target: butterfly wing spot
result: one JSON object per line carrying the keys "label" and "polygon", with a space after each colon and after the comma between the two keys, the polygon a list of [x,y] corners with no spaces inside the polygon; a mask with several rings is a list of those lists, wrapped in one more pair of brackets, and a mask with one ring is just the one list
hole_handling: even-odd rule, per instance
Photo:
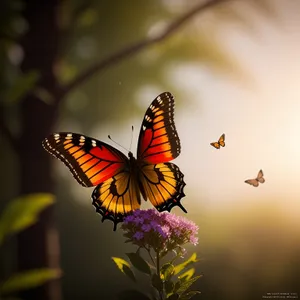
{"label": "butterfly wing spot", "polygon": [[97,146],[97,142],[95,140],[91,140],[91,143],[93,147],[96,147]]}

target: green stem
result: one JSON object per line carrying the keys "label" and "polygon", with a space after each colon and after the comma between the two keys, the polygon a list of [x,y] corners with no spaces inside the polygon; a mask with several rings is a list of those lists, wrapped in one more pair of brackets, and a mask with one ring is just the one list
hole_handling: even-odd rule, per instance
{"label": "green stem", "polygon": [[149,255],[154,266],[155,266],[155,262],[151,254],[150,249],[145,247],[145,248],[147,251]]}
{"label": "green stem", "polygon": [[[157,250],[156,255],[156,262],[157,274],[160,279],[160,265],[159,254],[159,250]],[[163,290],[161,290],[160,292],[159,290],[159,295],[161,300],[163,300]]]}

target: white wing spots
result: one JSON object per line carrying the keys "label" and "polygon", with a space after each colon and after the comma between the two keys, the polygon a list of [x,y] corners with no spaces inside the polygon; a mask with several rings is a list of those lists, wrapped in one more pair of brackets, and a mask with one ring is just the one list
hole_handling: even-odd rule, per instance
{"label": "white wing spots", "polygon": [[[54,138],[56,141],[60,139],[60,134],[54,134]],[[47,141],[48,141],[48,140],[47,139]]]}
{"label": "white wing spots", "polygon": [[85,137],[84,136],[80,136],[79,142],[82,143],[86,142],[85,141]]}
{"label": "white wing spots", "polygon": [[91,142],[92,146],[94,147],[98,146],[97,145],[96,141],[92,139]]}
{"label": "white wing spots", "polygon": [[161,105],[163,102],[160,96],[158,96],[157,99],[158,103]]}
{"label": "white wing spots", "polygon": [[142,127],[143,131],[147,130],[146,129],[146,126],[144,124]]}
{"label": "white wing spots", "polygon": [[147,115],[145,115],[145,120],[148,122],[152,122],[152,119]]}
{"label": "white wing spots", "polygon": [[68,133],[66,136],[66,139],[72,139],[72,133]]}

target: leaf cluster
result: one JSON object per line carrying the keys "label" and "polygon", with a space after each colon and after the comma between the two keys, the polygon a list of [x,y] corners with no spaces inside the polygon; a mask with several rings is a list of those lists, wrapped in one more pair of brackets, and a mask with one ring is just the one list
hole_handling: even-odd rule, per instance
{"label": "leaf cluster", "polygon": [[[38,221],[39,214],[47,207],[54,203],[54,196],[50,194],[32,194],[12,200],[4,210],[0,218],[0,248],[5,240],[9,237],[29,227]],[[61,276],[61,271],[56,269],[41,268],[41,269],[27,270],[10,276],[8,279],[0,281],[0,297],[14,292],[39,286],[50,280],[58,278]]]}
{"label": "leaf cluster", "polygon": [[179,264],[175,265],[174,262],[178,255],[170,262],[163,264],[157,271],[157,265],[151,264],[144,259],[140,254],[138,250],[136,253],[126,253],[130,262],[118,257],[111,257],[120,271],[136,283],[137,279],[132,267],[144,274],[149,276],[153,290],[151,297],[137,290],[128,290],[123,292],[118,295],[118,299],[123,300],[131,300],[135,299],[146,300],[160,300],[164,299],[173,300],[187,300],[192,298],[196,295],[201,293],[198,291],[193,291],[189,290],[193,283],[197,281],[202,276],[194,276],[195,268],[191,266],[198,261],[196,253],[192,254],[190,258]]}

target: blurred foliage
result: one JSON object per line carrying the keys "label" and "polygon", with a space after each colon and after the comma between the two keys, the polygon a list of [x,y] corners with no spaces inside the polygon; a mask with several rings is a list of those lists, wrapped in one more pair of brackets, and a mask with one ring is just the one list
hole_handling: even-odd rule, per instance
{"label": "blurred foliage", "polygon": [[48,281],[59,278],[61,276],[61,272],[59,270],[49,269],[39,269],[35,270],[25,271],[12,276],[0,285],[0,294],[4,295],[7,294],[16,292],[38,286],[42,285]]}
{"label": "blurred foliage", "polygon": [[2,213],[0,220],[0,247],[5,237],[23,230],[37,222],[39,213],[47,207],[54,203],[54,196],[50,194],[33,194],[31,195],[27,195],[14,200],[10,201],[6,208]]}
{"label": "blurred foliage", "polygon": [[[0,249],[4,239],[23,230],[24,230],[38,221],[38,217],[41,211],[54,203],[54,196],[50,194],[31,194],[17,199],[11,200],[3,212],[0,218]],[[32,270],[21,272],[11,276],[4,281],[0,282],[0,295],[4,295],[37,286],[41,285],[50,280],[55,279],[60,277],[60,271],[51,269],[38,269],[36,270]]]}

